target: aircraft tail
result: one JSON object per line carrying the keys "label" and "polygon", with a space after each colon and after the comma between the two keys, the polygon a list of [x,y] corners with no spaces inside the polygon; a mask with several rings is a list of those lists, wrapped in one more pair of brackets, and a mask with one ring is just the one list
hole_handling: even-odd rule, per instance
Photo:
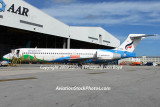
{"label": "aircraft tail", "polygon": [[153,35],[139,34],[130,34],[126,40],[116,49],[119,50],[125,51],[132,52],[134,51],[136,47],[143,38],[150,36],[155,36],[157,35]]}

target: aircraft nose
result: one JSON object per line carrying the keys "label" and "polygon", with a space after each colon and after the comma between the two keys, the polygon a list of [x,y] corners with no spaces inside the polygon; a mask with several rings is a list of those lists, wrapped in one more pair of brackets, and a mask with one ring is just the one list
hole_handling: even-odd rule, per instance
{"label": "aircraft nose", "polygon": [[7,55],[4,55],[3,58],[3,60],[8,60],[8,59]]}
{"label": "aircraft nose", "polygon": [[3,60],[7,60],[12,59],[12,56],[10,52],[9,54],[7,54],[3,56]]}

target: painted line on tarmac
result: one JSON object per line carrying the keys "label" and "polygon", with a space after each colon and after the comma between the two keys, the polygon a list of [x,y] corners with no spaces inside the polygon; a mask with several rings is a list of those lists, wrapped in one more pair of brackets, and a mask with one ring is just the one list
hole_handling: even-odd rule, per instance
{"label": "painted line on tarmac", "polygon": [[20,78],[10,79],[6,79],[0,80],[0,82],[10,81],[23,80],[36,79],[38,79],[34,77],[30,77],[28,78]]}

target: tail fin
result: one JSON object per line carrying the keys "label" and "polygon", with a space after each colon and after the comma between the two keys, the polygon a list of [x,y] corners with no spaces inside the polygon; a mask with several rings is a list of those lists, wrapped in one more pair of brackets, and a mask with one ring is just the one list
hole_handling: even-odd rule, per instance
{"label": "tail fin", "polygon": [[155,36],[157,35],[153,35],[139,34],[130,34],[126,40],[117,48],[117,50],[121,50],[131,52],[133,52],[136,47],[143,38],[150,36]]}

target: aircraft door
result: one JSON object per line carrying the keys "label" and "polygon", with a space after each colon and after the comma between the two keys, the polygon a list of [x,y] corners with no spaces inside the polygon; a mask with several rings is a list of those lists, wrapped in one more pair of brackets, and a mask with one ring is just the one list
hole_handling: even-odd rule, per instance
{"label": "aircraft door", "polygon": [[97,50],[96,54],[96,58],[102,57],[101,56],[100,51],[99,53]]}
{"label": "aircraft door", "polygon": [[17,50],[16,52],[16,56],[19,57],[20,55],[20,50]]}

